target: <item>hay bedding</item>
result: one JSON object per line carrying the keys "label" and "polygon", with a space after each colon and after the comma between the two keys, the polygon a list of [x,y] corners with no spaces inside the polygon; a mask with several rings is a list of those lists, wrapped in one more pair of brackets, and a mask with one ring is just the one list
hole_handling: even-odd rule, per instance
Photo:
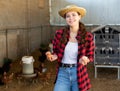
{"label": "hay bedding", "polygon": [[[7,85],[0,86],[0,91],[53,91],[54,84],[52,83],[54,83],[56,67],[56,62],[52,62],[52,63],[46,60],[45,61],[45,66],[47,69],[47,71],[46,72],[41,74],[41,72],[40,74],[38,70],[38,76],[32,79],[24,79],[24,78],[20,76],[22,68],[21,63],[20,65],[20,60],[17,60],[13,62],[13,65],[9,73],[10,75],[10,73],[14,73],[13,79],[6,84]],[[104,68],[98,69],[98,78],[95,79],[94,76],[94,68],[93,64],[89,64],[88,67],[89,76],[91,79],[92,89],[91,87],[90,91],[120,91],[120,80],[117,79],[117,69],[108,69]],[[35,60],[34,66],[35,68],[39,68],[40,62],[38,60],[39,52],[37,51],[33,52],[32,54],[34,57],[36,61]]]}

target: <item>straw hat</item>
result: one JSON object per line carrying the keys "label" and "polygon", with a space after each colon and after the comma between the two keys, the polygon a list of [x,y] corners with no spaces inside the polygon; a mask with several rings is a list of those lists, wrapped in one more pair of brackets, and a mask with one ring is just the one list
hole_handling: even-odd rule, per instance
{"label": "straw hat", "polygon": [[86,9],[82,7],[79,7],[75,5],[70,5],[66,6],[66,7],[62,9],[58,12],[61,17],[65,18],[65,14],[71,11],[74,11],[80,13],[81,17],[84,17],[86,14]]}

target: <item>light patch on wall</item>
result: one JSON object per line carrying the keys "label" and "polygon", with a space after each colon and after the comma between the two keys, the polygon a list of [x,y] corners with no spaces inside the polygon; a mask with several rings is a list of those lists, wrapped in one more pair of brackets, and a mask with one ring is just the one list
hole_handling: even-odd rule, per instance
{"label": "light patch on wall", "polygon": [[[63,19],[59,16],[57,12],[58,12],[59,9],[65,7],[67,5],[73,4],[77,5],[81,7],[84,7],[87,11],[87,13],[85,17],[84,18],[83,17],[81,21],[85,23],[83,24],[94,25],[119,25],[120,23],[120,12],[117,11],[120,9],[120,4],[119,6],[120,0],[109,0],[109,3],[108,0],[104,0],[104,2],[101,0],[51,0],[51,10],[50,15],[51,13],[50,18],[51,19],[50,22],[51,24],[56,25],[61,25],[65,23]],[[102,8],[101,6],[102,4]]]}
{"label": "light patch on wall", "polygon": [[38,7],[40,8],[44,8],[45,4],[45,0],[38,0]]}
{"label": "light patch on wall", "polygon": [[78,4],[79,0],[66,0],[66,1],[74,4]]}

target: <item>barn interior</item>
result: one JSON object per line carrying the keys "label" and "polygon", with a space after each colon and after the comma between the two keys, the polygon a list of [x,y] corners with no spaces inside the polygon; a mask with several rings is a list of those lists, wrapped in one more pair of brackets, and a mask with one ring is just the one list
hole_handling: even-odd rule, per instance
{"label": "barn interior", "polygon": [[[51,62],[47,60],[45,55],[46,51],[51,50],[51,41],[54,37],[56,30],[63,28],[66,24],[63,18],[58,15],[58,11],[65,6],[73,4],[86,8],[87,12],[85,17],[81,20],[85,25],[87,31],[91,32],[94,36],[95,45],[96,45],[95,51],[94,62],[87,65],[87,70],[89,74],[91,80],[92,88],[88,91],[120,91],[120,19],[119,14],[120,16],[119,8],[120,10],[119,0],[103,0],[105,1],[97,0],[91,0],[93,1],[87,0],[0,0],[0,91],[53,91],[54,86],[54,82],[56,75],[56,70],[57,62]],[[25,62],[29,56],[29,58],[31,61],[29,65]],[[25,75],[26,72],[32,74]]]}

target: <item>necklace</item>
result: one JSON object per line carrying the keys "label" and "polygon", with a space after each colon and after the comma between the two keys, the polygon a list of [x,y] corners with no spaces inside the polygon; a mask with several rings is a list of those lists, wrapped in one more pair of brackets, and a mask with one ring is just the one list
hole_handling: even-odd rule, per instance
{"label": "necklace", "polygon": [[70,38],[75,39],[77,35],[77,33],[70,32]]}
{"label": "necklace", "polygon": [[76,39],[77,33],[70,32],[70,41],[72,42],[76,42],[77,40]]}

